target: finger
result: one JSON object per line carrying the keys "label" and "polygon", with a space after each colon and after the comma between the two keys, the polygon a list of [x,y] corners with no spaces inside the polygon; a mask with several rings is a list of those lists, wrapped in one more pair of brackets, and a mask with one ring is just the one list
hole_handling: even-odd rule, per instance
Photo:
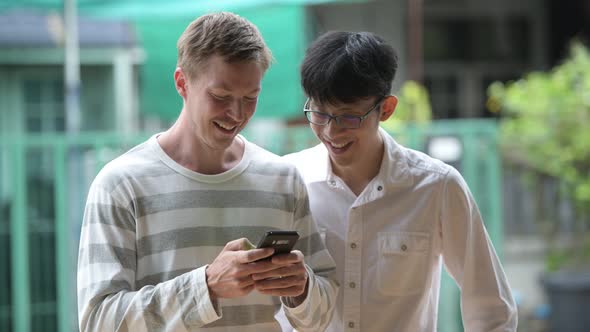
{"label": "finger", "polygon": [[286,288],[298,285],[305,285],[308,278],[307,274],[288,274],[284,275],[273,276],[268,278],[262,279],[257,279],[252,276],[252,279],[255,280],[255,284],[257,289],[267,289],[282,288]]}
{"label": "finger", "polygon": [[243,263],[250,263],[272,256],[274,252],[274,249],[270,248],[264,248],[260,249],[254,249],[246,251],[243,251],[239,253],[238,262]]}
{"label": "finger", "polygon": [[224,251],[233,251],[246,250],[247,247],[250,242],[247,238],[242,238],[234,240],[233,240],[227,243],[224,248]]}
{"label": "finger", "polygon": [[267,289],[257,289],[258,292],[265,295],[274,296],[293,297],[298,296],[304,293],[304,287],[306,286],[294,286],[285,288]]}
{"label": "finger", "polygon": [[260,291],[261,290],[281,289],[295,286],[299,284],[297,277],[291,276],[280,277],[275,277],[262,280],[257,280],[254,284],[256,289]]}
{"label": "finger", "polygon": [[304,261],[304,257],[302,253],[298,250],[294,250],[289,253],[285,254],[279,254],[272,257],[272,261],[273,263],[281,265],[292,264]]}
{"label": "finger", "polygon": [[254,286],[255,285],[255,281],[251,276],[247,276],[237,280],[237,287],[243,289]]}
{"label": "finger", "polygon": [[251,277],[254,280],[262,280],[272,278],[278,278],[291,276],[301,274],[301,269],[295,269],[291,266],[287,267],[281,267],[266,271],[262,271],[257,273],[253,273]]}
{"label": "finger", "polygon": [[266,258],[266,259],[257,260],[257,261],[247,264],[248,268],[248,273],[252,275],[260,274],[264,273],[268,273],[275,270],[280,269],[284,267],[284,265],[278,265],[273,263],[271,259]]}
{"label": "finger", "polygon": [[[279,268],[277,268],[265,271],[256,271],[252,272],[252,278],[255,280],[261,280],[271,278],[283,277],[288,276],[303,276],[307,278],[307,271],[304,264],[301,262],[284,266],[279,265],[278,264]],[[278,265],[273,264],[274,266]]]}

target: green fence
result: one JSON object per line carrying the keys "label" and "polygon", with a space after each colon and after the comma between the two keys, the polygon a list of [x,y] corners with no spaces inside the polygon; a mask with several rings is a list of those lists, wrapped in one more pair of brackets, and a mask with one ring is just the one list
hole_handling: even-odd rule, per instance
{"label": "green fence", "polygon": [[[80,226],[87,189],[96,173],[110,160],[146,138],[150,135],[128,135],[113,133],[85,133],[72,137],[61,135],[32,135],[17,137],[0,137],[0,331],[76,331],[75,269]],[[444,136],[454,136],[461,142],[463,154],[457,165],[469,184],[479,205],[491,237],[500,252],[501,247],[502,229],[500,194],[500,166],[496,144],[496,126],[494,121],[467,121],[436,122],[427,127],[409,127],[394,135],[399,142],[422,151],[430,138]],[[278,154],[296,151],[317,143],[308,127],[266,131],[245,131],[244,136]],[[443,332],[461,331],[458,291],[447,275],[443,279],[439,317],[439,330]]]}

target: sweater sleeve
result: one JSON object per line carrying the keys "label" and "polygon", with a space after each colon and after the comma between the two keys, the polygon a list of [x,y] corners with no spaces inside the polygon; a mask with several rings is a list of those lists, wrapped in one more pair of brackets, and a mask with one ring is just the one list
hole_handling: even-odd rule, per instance
{"label": "sweater sleeve", "polygon": [[444,186],[442,210],[440,222],[442,241],[442,253],[446,268],[455,280],[461,290],[461,306],[465,331],[492,331],[496,332],[505,331],[516,331],[517,321],[517,309],[506,277],[486,230],[478,208],[464,180],[456,170],[452,169],[447,175]]}
{"label": "sweater sleeve", "polygon": [[155,285],[148,285],[137,289],[135,283],[137,270],[136,237],[136,221],[133,210],[115,198],[113,194],[94,182],[91,187],[85,209],[80,241],[77,278],[78,314],[80,331],[144,331],[153,329],[183,331],[209,323],[220,318],[209,296],[205,273],[206,266],[202,266],[175,278]]}
{"label": "sweater sleeve", "polygon": [[304,183],[297,172],[295,187],[296,191],[296,198],[294,216],[295,228],[302,235],[295,249],[299,250],[304,254],[307,273],[308,273],[307,297],[302,303],[295,307],[291,303],[290,298],[281,298],[285,315],[293,327],[298,331],[322,331],[326,329],[331,320],[338,291],[338,284],[336,280],[336,267],[334,262],[323,242],[319,233],[315,222],[311,215],[309,205],[307,192]]}

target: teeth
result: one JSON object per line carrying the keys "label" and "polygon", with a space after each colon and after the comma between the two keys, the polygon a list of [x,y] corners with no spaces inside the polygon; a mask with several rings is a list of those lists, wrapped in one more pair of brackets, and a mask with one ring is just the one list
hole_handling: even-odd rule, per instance
{"label": "teeth", "polygon": [[337,143],[330,142],[331,145],[336,148],[341,148],[345,147],[348,143],[348,142],[340,144],[335,144]]}
{"label": "teeth", "polygon": [[215,122],[216,124],[226,130],[232,130],[237,126],[233,126],[229,125],[216,121]]}

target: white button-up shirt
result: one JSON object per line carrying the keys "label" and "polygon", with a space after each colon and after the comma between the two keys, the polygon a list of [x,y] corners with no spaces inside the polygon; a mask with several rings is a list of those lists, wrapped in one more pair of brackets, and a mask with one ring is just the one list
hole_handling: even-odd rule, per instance
{"label": "white button-up shirt", "polygon": [[436,331],[436,324],[442,267],[443,263],[460,288],[463,323],[466,331],[516,331],[517,311],[507,280],[484,226],[479,210],[463,178],[454,168],[424,154],[399,145],[384,130],[380,130],[385,150],[379,173],[357,197],[340,178],[332,173],[327,149],[322,145],[283,157],[296,165],[304,178],[308,189],[312,214],[325,238],[326,245],[336,262],[340,288],[335,314],[328,331],[397,331],[420,332]]}

